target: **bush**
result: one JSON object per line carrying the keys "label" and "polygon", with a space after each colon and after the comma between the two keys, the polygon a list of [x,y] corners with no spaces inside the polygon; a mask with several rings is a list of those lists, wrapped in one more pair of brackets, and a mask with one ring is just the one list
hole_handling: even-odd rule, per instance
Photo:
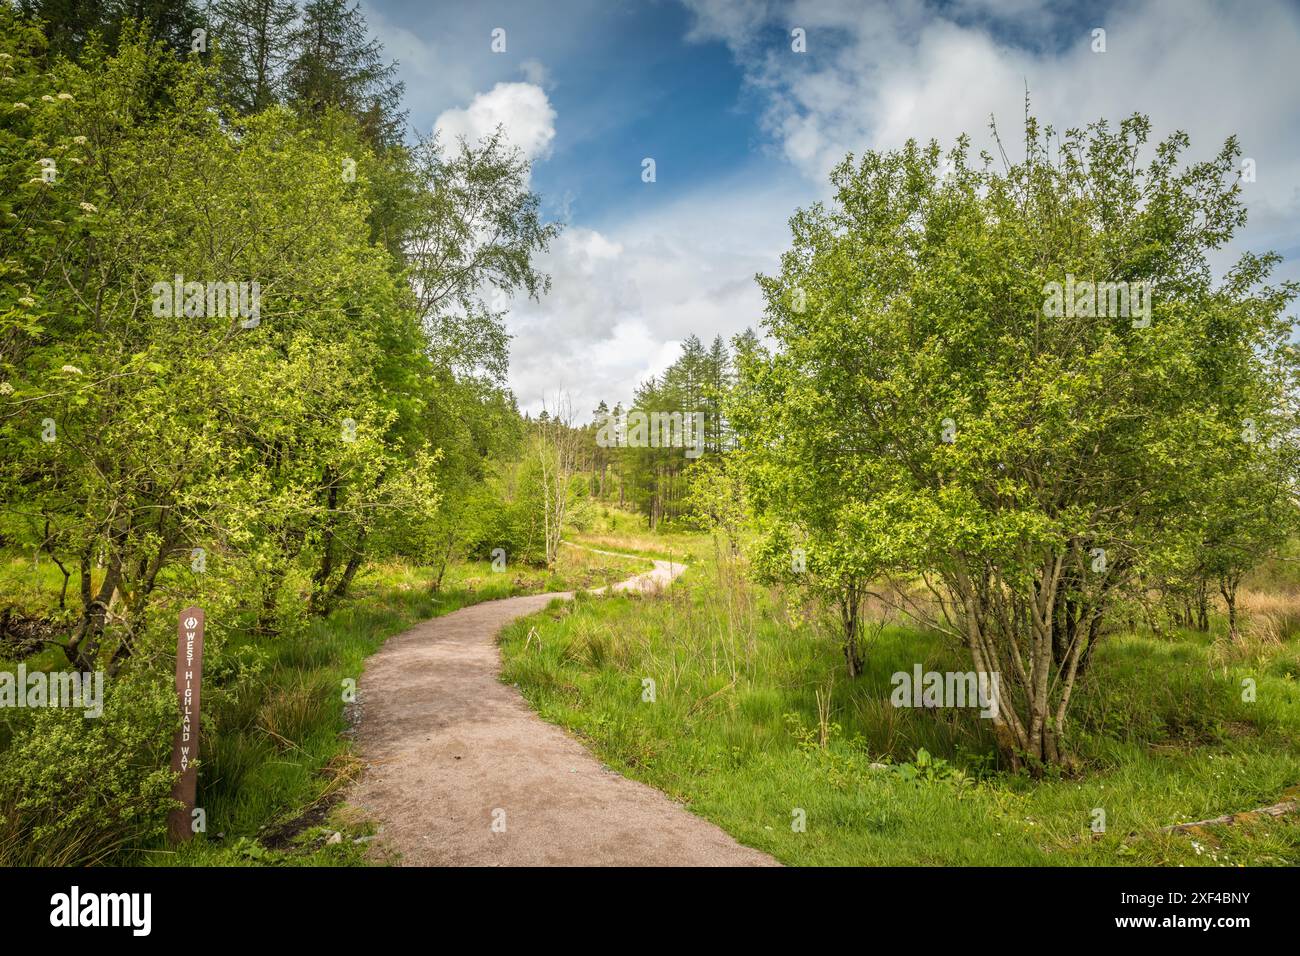
{"label": "bush", "polygon": [[79,708],[45,708],[9,712],[13,737],[0,762],[0,866],[65,866],[103,863],[119,849],[157,839],[165,832],[173,775],[169,768],[172,737],[179,721],[174,690],[160,679],[133,677],[106,682],[103,716],[87,719]]}

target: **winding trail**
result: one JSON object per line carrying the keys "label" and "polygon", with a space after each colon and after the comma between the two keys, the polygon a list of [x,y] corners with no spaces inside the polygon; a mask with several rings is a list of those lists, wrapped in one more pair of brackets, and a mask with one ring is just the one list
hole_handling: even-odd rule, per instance
{"label": "winding trail", "polygon": [[[572,599],[572,591],[486,601],[422,623],[388,640],[368,661],[357,695],[362,712],[355,733],[365,772],[346,798],[380,823],[377,851],[397,851],[402,865],[646,865],[778,865],[770,856],[736,843],[729,835],[654,789],[605,768],[582,744],[533,712],[516,688],[499,682],[501,662],[495,636],[509,622],[542,609],[555,599]],[[618,591],[662,589],[686,569],[683,564],[654,560],[654,569],[612,586]]]}

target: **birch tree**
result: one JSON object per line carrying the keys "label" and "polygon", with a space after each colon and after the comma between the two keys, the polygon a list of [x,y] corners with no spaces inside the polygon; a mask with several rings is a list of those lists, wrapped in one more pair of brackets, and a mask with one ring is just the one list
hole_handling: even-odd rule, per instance
{"label": "birch tree", "polygon": [[572,493],[572,483],[584,437],[581,431],[573,427],[571,402],[567,395],[561,394],[557,401],[555,410],[546,409],[535,426],[532,449],[539,471],[542,497],[542,520],[546,566],[555,567]]}

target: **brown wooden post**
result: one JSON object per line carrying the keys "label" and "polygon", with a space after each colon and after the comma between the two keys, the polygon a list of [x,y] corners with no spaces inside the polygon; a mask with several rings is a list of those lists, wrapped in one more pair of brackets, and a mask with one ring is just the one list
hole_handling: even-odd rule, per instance
{"label": "brown wooden post", "polygon": [[169,813],[168,830],[172,842],[187,842],[192,836],[192,815],[196,797],[198,744],[200,720],[200,696],[203,658],[204,612],[194,605],[181,613],[179,617],[175,685],[183,724],[174,737],[171,770],[179,774],[171,795],[183,805]]}

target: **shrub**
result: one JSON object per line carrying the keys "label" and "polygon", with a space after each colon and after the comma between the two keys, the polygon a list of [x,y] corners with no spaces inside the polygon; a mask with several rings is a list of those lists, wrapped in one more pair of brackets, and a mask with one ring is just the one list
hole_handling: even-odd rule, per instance
{"label": "shrub", "polygon": [[47,708],[10,712],[17,725],[0,766],[0,866],[85,865],[101,863],[122,848],[158,838],[164,832],[174,774],[169,770],[171,741],[179,721],[173,689],[160,679],[135,677],[114,679],[106,685],[103,716],[87,719],[81,709]]}

